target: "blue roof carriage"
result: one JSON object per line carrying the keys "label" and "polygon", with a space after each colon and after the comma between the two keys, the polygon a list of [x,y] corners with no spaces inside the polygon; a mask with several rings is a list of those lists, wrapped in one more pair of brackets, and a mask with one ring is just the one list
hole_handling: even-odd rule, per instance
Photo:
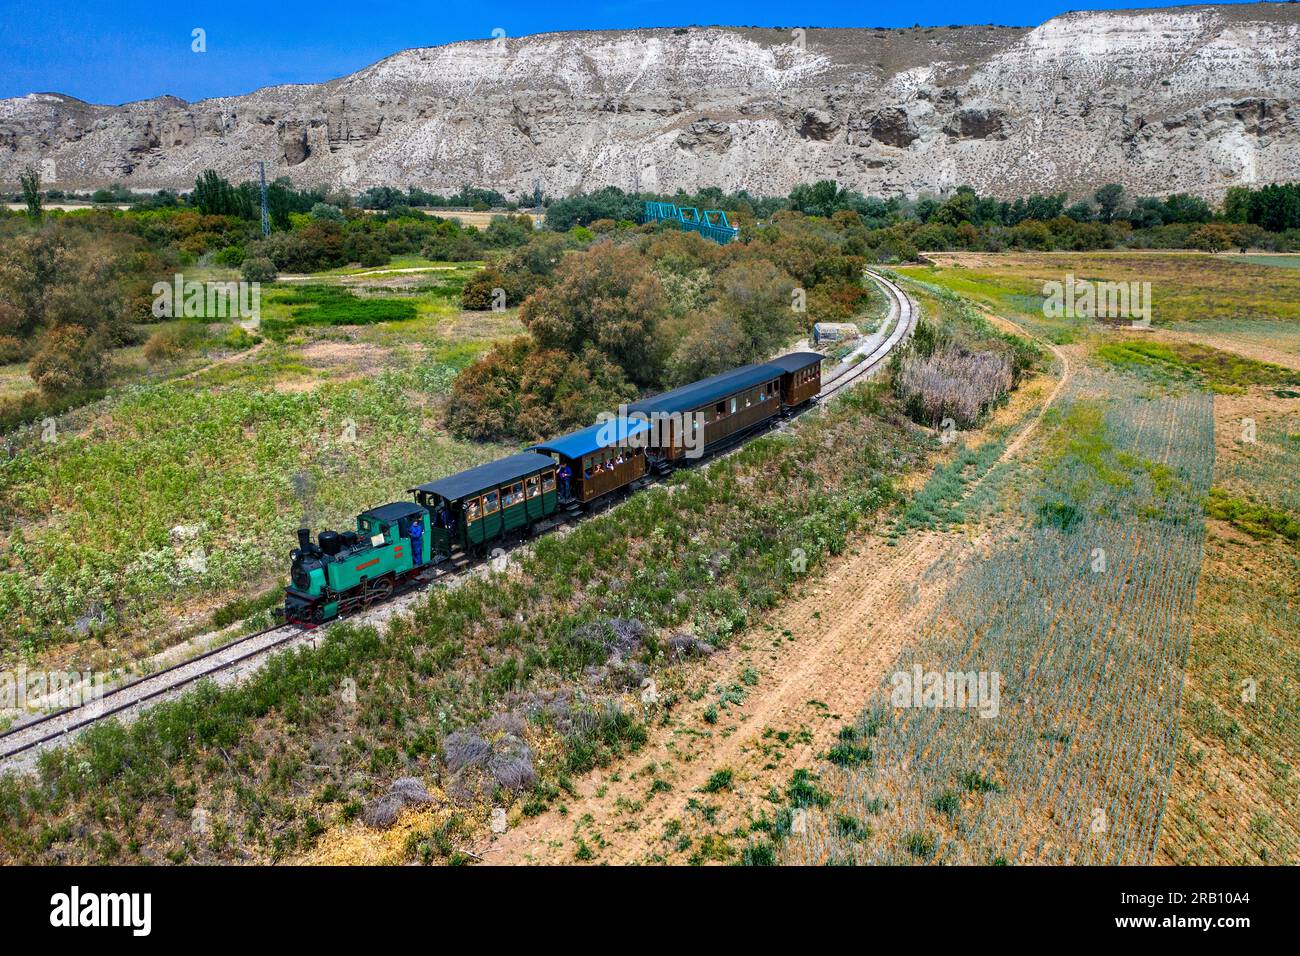
{"label": "blue roof carriage", "polygon": [[634,443],[629,440],[650,431],[652,426],[646,417],[633,415],[615,416],[608,420],[566,435],[557,437],[530,447],[529,451],[554,453],[570,460],[580,460],[583,456],[612,447],[624,447]]}
{"label": "blue roof carriage", "polygon": [[436,495],[452,502],[505,485],[554,467],[554,462],[549,456],[527,451],[454,474],[439,480],[408,489],[408,492],[420,492],[426,495]]}

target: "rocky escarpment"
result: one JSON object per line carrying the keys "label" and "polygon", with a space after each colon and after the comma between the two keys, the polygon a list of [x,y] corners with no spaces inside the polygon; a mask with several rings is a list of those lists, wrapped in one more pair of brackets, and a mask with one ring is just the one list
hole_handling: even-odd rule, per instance
{"label": "rocky escarpment", "polygon": [[14,182],[21,167],[35,163],[52,185],[80,188],[118,182],[137,188],[187,188],[205,167],[242,180],[263,160],[269,175],[288,175],[297,183],[363,188],[380,184],[414,185],[449,192],[468,182],[523,196],[538,186],[552,196],[605,186],[664,191],[710,186],[782,194],[799,182],[828,177],[873,194],[939,192],[966,183],[995,194],[1088,189],[1114,180],[1142,193],[1185,191],[1216,199],[1231,185],[1293,180],[1300,164],[1300,3],[1069,13],[1033,29],[993,27],[780,30],[707,28],[554,34],[466,42],[402,52],[352,75],[319,85],[272,87],[243,96],[187,103],[170,96],[108,108],[49,93],[0,101],[0,181]]}

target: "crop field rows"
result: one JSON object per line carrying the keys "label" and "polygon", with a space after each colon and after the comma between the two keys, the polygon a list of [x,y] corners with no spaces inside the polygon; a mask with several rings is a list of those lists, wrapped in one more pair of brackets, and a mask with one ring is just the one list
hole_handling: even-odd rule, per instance
{"label": "crop field rows", "polygon": [[[1198,592],[1180,743],[1173,788],[1162,829],[1159,861],[1172,864],[1293,865],[1300,856],[1300,821],[1294,809],[1300,796],[1300,780],[1295,771],[1300,752],[1300,652],[1300,546],[1274,530],[1268,516],[1300,516],[1295,476],[1300,472],[1300,419],[1293,399],[1254,395],[1217,401],[1218,447],[1215,483],[1218,504],[1228,500],[1243,507],[1241,511],[1213,508],[1204,569]],[[1258,421],[1255,434],[1243,433],[1243,417]]]}
{"label": "crop field rows", "polygon": [[[899,657],[894,671],[981,672],[999,677],[996,716],[982,717],[975,710],[891,705],[889,677],[859,721],[856,736],[872,750],[871,760],[849,770],[827,766],[821,780],[832,796],[784,846],[787,861],[1144,863],[1154,856],[1177,741],[1181,691],[1204,534],[1199,502],[1209,488],[1214,456],[1212,403],[1204,393],[1114,401],[1126,388],[1112,376],[1088,376],[1074,386],[1070,409],[1056,425],[1060,453],[1049,452],[1041,483],[1025,496],[1027,527],[956,582],[912,649]],[[1087,413],[1099,404],[1105,409],[1095,420]]]}

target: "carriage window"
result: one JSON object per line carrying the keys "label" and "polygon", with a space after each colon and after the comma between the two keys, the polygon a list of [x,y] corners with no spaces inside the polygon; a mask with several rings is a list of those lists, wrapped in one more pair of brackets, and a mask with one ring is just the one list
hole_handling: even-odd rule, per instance
{"label": "carriage window", "polygon": [[496,490],[483,496],[483,514],[490,514],[499,511],[499,494]]}
{"label": "carriage window", "polygon": [[725,414],[725,402],[720,402],[715,406],[715,411],[718,416],[721,416]]}
{"label": "carriage window", "polygon": [[512,487],[512,501],[517,504],[523,501],[523,486],[522,482],[517,482]]}
{"label": "carriage window", "polygon": [[734,396],[730,401],[730,409],[731,413],[735,413],[737,409],[737,400]]}
{"label": "carriage window", "polygon": [[554,471],[547,471],[542,477],[542,489],[544,493],[554,492],[556,486],[556,479]]}
{"label": "carriage window", "polygon": [[532,498],[540,495],[540,476],[535,475],[527,478],[527,497]]}
{"label": "carriage window", "polygon": [[467,521],[471,522],[478,519],[480,512],[480,499],[474,499],[467,502],[465,508]]}

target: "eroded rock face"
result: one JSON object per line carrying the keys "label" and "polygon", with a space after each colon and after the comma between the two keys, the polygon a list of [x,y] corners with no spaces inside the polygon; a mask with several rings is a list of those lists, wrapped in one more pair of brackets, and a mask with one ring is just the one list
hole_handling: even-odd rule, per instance
{"label": "eroded rock face", "polygon": [[731,146],[733,139],[730,127],[726,123],[705,118],[692,123],[677,136],[676,142],[679,147],[693,153],[709,153],[718,154],[725,153]]}
{"label": "eroded rock face", "polygon": [[711,185],[763,194],[784,193],[798,183],[826,177],[871,194],[939,192],[967,182],[981,191],[1005,195],[1052,190],[1089,190],[1112,180],[1142,193],[1190,192],[1216,199],[1231,185],[1293,180],[1300,159],[1300,3],[1065,14],[1033,29],[993,27],[807,30],[800,38],[772,29],[703,29],[549,34],[409,50],[327,84],[272,87],[243,96],[187,103],[168,97],[107,108],[48,93],[0,101],[0,181],[11,184],[29,163],[55,169],[50,185],[82,189],[120,181],[134,188],[190,188],[197,170],[211,168],[235,180],[247,179],[264,160],[268,176],[289,175],[297,184],[353,188],[408,183],[444,193],[469,182],[525,197],[537,182],[550,196],[614,185],[627,189],[690,190]]}
{"label": "eroded rock face", "polygon": [[300,121],[293,121],[280,124],[281,160],[285,166],[297,166],[304,162],[311,154],[307,125]]}
{"label": "eroded rock face", "polygon": [[840,128],[840,123],[827,111],[820,109],[811,109],[804,112],[799,132],[803,138],[812,140],[827,141],[831,140]]}
{"label": "eroded rock face", "polygon": [[1004,110],[994,107],[975,107],[958,110],[944,127],[944,131],[950,135],[963,139],[1005,139],[1009,136],[1006,127],[1007,117]]}
{"label": "eroded rock face", "polygon": [[907,148],[920,137],[920,132],[904,107],[890,106],[878,110],[871,118],[867,126],[867,131],[870,137],[880,143],[897,148]]}

